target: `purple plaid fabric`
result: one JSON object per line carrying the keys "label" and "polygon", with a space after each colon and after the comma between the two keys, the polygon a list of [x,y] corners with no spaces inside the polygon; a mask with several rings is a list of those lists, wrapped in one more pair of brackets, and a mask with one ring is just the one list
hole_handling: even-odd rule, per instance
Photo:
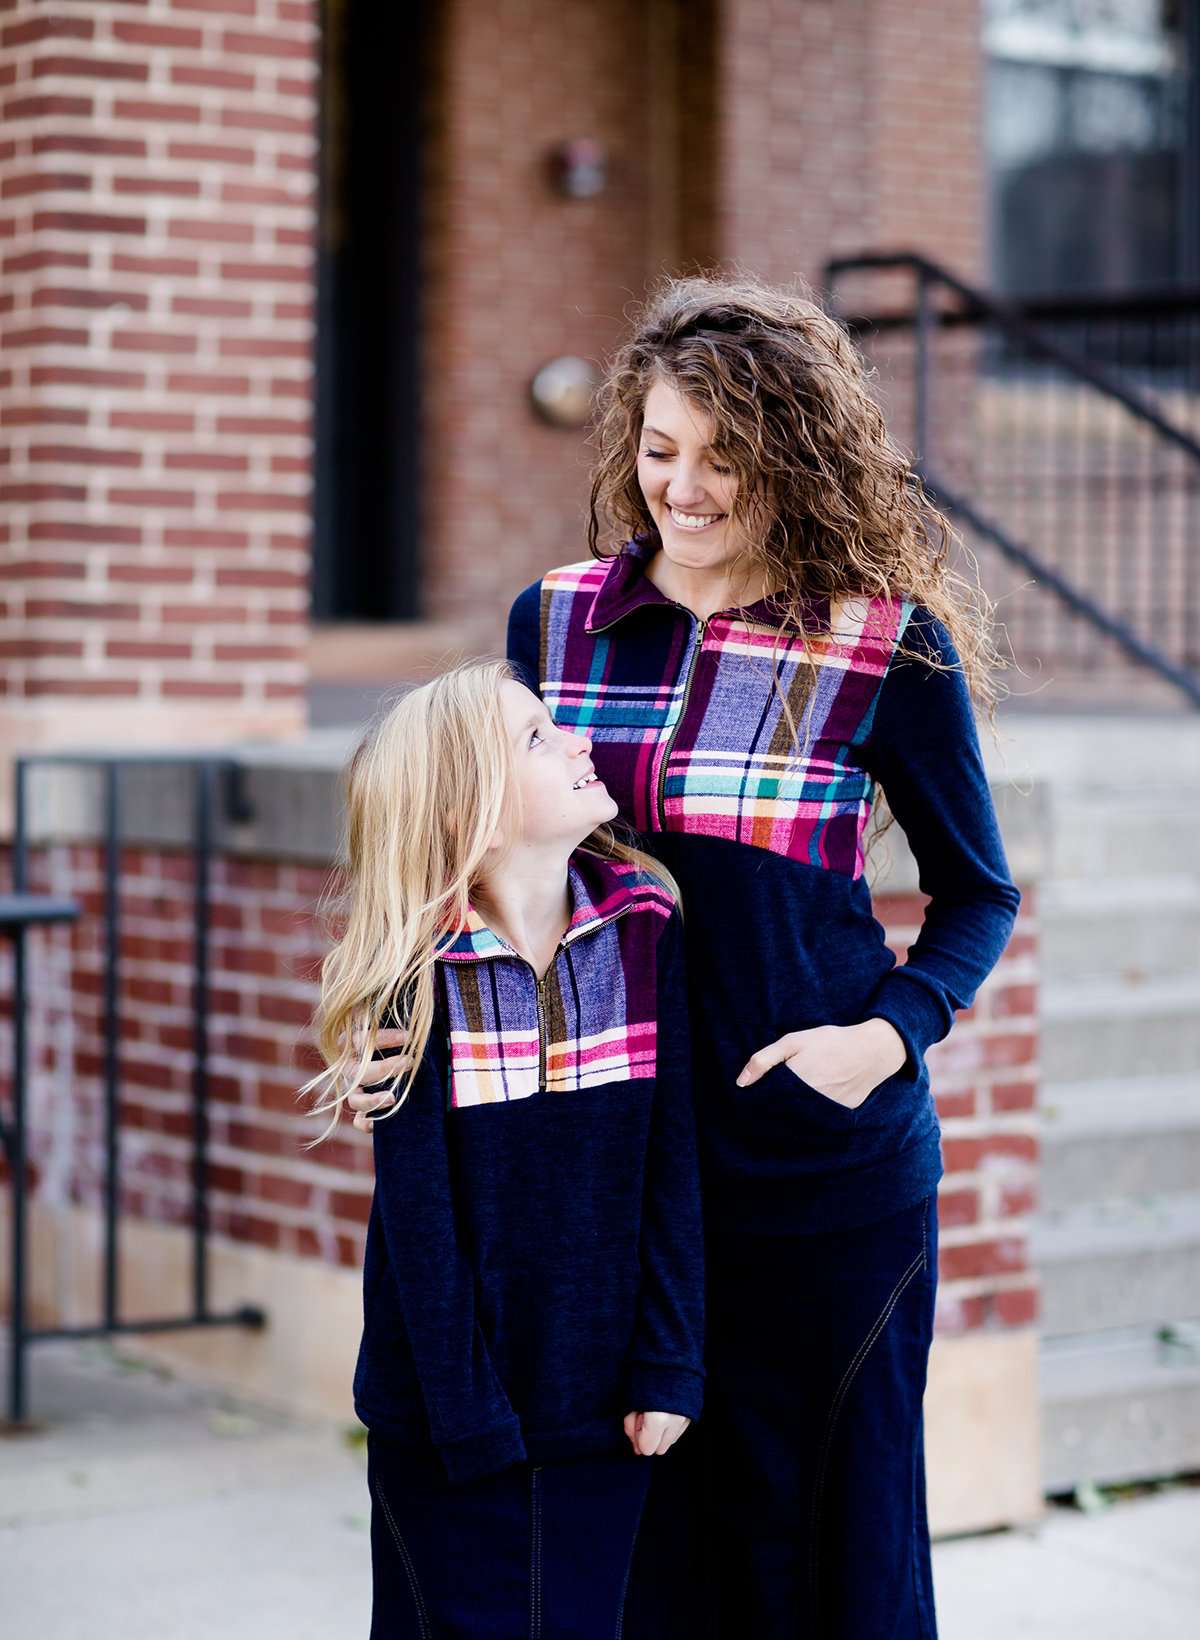
{"label": "purple plaid fabric", "polygon": [[[651,545],[634,540],[614,559],[561,566],[542,578],[539,669],[541,694],[556,721],[591,736],[594,764],[623,813],[642,831],[680,831],[742,842],[856,878],[864,871],[862,840],[874,797],[874,781],[861,762],[880,688],[915,606],[899,599],[863,598],[842,601],[830,612],[828,600],[812,601],[813,622],[779,631],[782,611],[770,597],[702,622],[666,598],[642,572]],[[612,641],[609,635],[619,622],[623,633],[638,629],[637,643]],[[828,617],[833,636],[819,636],[819,624]],[[664,609],[687,617],[663,620]]]}
{"label": "purple plaid fabric", "polygon": [[548,972],[540,983],[530,964],[487,927],[474,909],[452,943],[440,952],[440,968],[450,1040],[450,1108],[505,1102],[541,1093],[567,1093],[656,1075],[656,948],[659,931],[675,904],[663,885],[635,866],[576,851],[567,867],[573,909],[570,924]]}

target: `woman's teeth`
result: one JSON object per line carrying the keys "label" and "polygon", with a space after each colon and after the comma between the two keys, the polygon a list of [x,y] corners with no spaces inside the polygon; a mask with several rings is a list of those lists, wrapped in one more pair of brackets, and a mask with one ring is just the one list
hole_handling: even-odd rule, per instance
{"label": "woman's teeth", "polygon": [[572,789],[576,790],[580,790],[597,780],[597,776],[593,772],[574,783]]}
{"label": "woman's teeth", "polygon": [[722,518],[724,514],[702,515],[692,515],[680,512],[671,506],[669,510],[673,523],[681,529],[694,530],[703,529]]}

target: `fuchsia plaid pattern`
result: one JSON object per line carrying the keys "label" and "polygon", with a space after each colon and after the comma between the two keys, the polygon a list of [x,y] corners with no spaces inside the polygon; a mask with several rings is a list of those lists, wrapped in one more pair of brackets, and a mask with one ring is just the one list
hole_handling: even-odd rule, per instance
{"label": "fuchsia plaid pattern", "polygon": [[568,1093],[656,1075],[657,938],[675,903],[661,883],[635,866],[576,852],[567,868],[573,909],[571,922],[543,984],[543,1010],[539,1021],[537,977],[529,963],[483,924],[476,911],[438,957],[450,1042],[450,1108],[460,1108],[527,1098],[539,1092],[540,1038],[545,1035],[545,1094]]}
{"label": "fuchsia plaid pattern", "polygon": [[[549,572],[541,582],[540,684],[543,697],[556,721],[592,737],[594,764],[623,812],[643,831],[682,831],[746,843],[855,878],[863,872],[862,838],[874,798],[874,780],[861,761],[878,694],[915,605],[898,599],[862,598],[840,602],[830,613],[828,601],[813,601],[811,629],[780,628],[781,611],[768,599],[710,618],[703,629],[691,613],[672,603],[641,572],[651,547],[635,540],[614,560],[569,565]],[[797,755],[784,701],[801,736]],[[828,615],[832,633],[821,637],[818,625]],[[815,666],[804,660],[805,641]]]}

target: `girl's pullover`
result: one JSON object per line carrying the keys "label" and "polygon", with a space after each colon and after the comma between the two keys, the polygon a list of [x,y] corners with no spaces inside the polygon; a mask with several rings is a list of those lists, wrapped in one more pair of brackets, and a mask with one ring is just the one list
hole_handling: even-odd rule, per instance
{"label": "girl's pullover", "polygon": [[[555,568],[517,598],[509,615],[509,660],[560,724],[590,735],[594,765],[628,821],[681,883],[706,1213],[721,1231],[797,1233],[868,1223],[900,1210],[933,1189],[942,1173],[937,1119],[923,1056],[967,1006],[1007,943],[1020,899],[1004,857],[964,676],[897,653],[899,647],[959,664],[948,630],[923,607],[900,599],[811,600],[810,667],[796,626],[775,640],[786,611],[771,598],[701,620],[665,596],[643,572],[654,544],[635,538],[615,558]],[[905,1042],[907,1062],[852,1111],[778,1065],[743,1090],[734,1081],[750,1054],[790,1031],[826,1024],[851,1025],[874,1015],[890,1020]],[[863,834],[879,783],[912,848],[928,904],[919,936],[899,967],[874,916],[864,873]],[[796,757],[783,699],[803,739]]]}
{"label": "girl's pullover", "polygon": [[535,1462],[619,1448],[627,1411],[652,1409],[699,1417],[702,1398],[702,1234],[679,910],[660,882],[636,867],[576,850],[568,864],[571,922],[543,979],[474,913],[434,963],[438,1017],[407,1101],[373,1128],[376,1178],[364,1264],[364,1329],[354,1384],[356,1411],[367,1427],[412,1445],[437,1447],[452,1483],[477,1478],[525,1458]]}

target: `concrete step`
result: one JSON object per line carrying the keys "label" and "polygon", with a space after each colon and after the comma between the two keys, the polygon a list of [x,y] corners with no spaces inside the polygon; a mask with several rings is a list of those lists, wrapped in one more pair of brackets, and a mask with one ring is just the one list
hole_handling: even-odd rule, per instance
{"label": "concrete step", "polygon": [[1039,902],[1041,952],[1044,974],[1066,978],[1102,977],[1133,984],[1155,977],[1200,975],[1200,880],[1187,875],[1103,880],[1080,878],[1053,881],[1042,886]]}
{"label": "concrete step", "polygon": [[1180,1323],[1163,1334],[1149,1328],[1079,1340],[1043,1342],[1039,1366],[1042,1418],[1042,1478],[1047,1493],[1065,1492],[1083,1483],[1112,1484],[1200,1470],[1200,1324]]}
{"label": "concrete step", "polygon": [[1139,982],[1088,978],[1060,981],[1049,975],[1042,988],[1041,1072],[1046,1082],[1184,1074],[1200,1069],[1200,976],[1190,975],[1152,978]]}
{"label": "concrete step", "polygon": [[1173,1076],[1129,1078],[1044,1084],[1041,1091],[1042,1154],[1040,1196],[1043,1212],[1054,1213],[1101,1199],[1185,1193],[1200,1187],[1200,1072]]}
{"label": "concrete step", "polygon": [[1007,778],[1048,780],[1056,789],[1095,792],[1122,798],[1133,792],[1178,796],[1183,789],[1200,790],[1200,715],[1187,710],[1152,713],[1023,711],[1007,702],[998,713],[1002,744],[995,746],[990,735],[982,737],[988,768]]}
{"label": "concrete step", "polygon": [[1166,862],[1192,862],[1195,843],[1197,806],[1200,796],[1200,785],[1194,797],[1174,791],[1157,797],[1154,793],[1124,794],[1101,790],[1090,794],[1074,789],[1054,789],[1051,802],[1051,833],[1049,877],[1053,880],[1103,879],[1129,876],[1145,866],[1152,871],[1161,870]]}
{"label": "concrete step", "polygon": [[1031,1231],[1031,1258],[1041,1277],[1041,1329],[1046,1338],[1141,1325],[1158,1326],[1178,1317],[1200,1317],[1200,1190],[1189,1193],[1094,1201],[1056,1212],[1041,1212]]}

